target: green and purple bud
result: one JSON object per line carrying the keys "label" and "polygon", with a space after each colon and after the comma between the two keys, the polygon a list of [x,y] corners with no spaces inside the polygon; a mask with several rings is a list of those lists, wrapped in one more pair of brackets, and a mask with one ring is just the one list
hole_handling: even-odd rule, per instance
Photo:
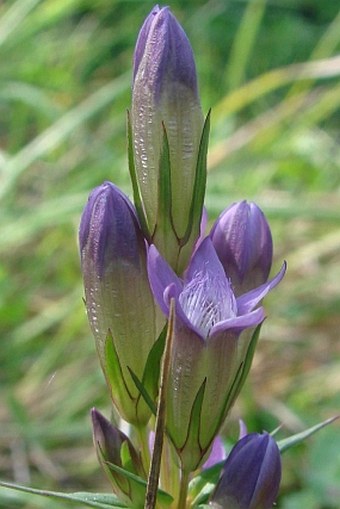
{"label": "green and purple bud", "polygon": [[233,204],[221,213],[212,228],[210,236],[216,251],[227,275],[231,280],[234,293],[238,296],[266,282],[268,278],[272,264],[273,250],[272,235],[267,221],[263,213],[255,203],[243,201]]}
{"label": "green and purple bud", "polygon": [[114,403],[122,417],[130,423],[146,424],[150,416],[150,411],[133,382],[129,368],[142,380],[149,352],[159,335],[165,321],[156,309],[149,285],[146,264],[146,250],[145,241],[133,206],[125,195],[110,182],[106,182],[91,193],[82,215],[79,233],[82,272],[84,281],[86,308],[89,321],[95,340],[100,362]]}
{"label": "green and purple bud", "polygon": [[219,430],[244,382],[249,369],[253,352],[253,342],[246,338],[247,345],[244,344],[241,334],[244,330],[258,326],[264,319],[264,309],[259,305],[266,294],[280,282],[285,272],[285,265],[272,280],[239,297],[234,295],[230,282],[218,257],[210,238],[208,236],[199,246],[193,255],[183,280],[178,277],[158,252],[155,246],[150,246],[148,253],[148,269],[150,284],[155,298],[164,314],[169,317],[171,299],[174,300],[175,314],[174,336],[172,344],[171,373],[169,380],[167,403],[167,429],[186,470],[194,470],[200,465]]}
{"label": "green and purple bud", "polygon": [[219,481],[211,497],[209,505],[214,509],[271,509],[277,497],[281,478],[281,461],[279,449],[274,439],[267,433],[262,434],[252,433],[247,435],[238,442],[232,450],[226,461]]}
{"label": "green and purple bud", "polygon": [[206,134],[202,143],[204,121],[199,100],[195,64],[191,47],[188,38],[168,7],[160,8],[156,5],[143,24],[135,47],[132,95],[132,105],[131,116],[133,156],[134,161],[132,175],[136,182],[139,198],[135,202],[140,201],[139,212],[142,224],[146,226],[148,236],[178,273],[185,267],[199,233],[199,226],[202,213],[206,173]]}
{"label": "green and purple bud", "polygon": [[133,478],[125,476],[120,472],[113,468],[116,467],[123,469],[136,476],[146,479],[146,474],[143,469],[142,462],[140,456],[127,436],[117,428],[110,423],[99,411],[94,408],[91,412],[93,433],[93,439],[98,459],[101,466],[113,487],[113,490],[119,498],[130,506],[132,501],[135,507],[143,507],[143,502],[145,494],[145,489],[141,484],[133,480]]}

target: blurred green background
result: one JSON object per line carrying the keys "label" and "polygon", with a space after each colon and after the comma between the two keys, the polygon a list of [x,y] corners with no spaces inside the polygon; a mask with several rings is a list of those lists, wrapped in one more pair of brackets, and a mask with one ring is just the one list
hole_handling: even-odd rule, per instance
{"label": "blurred green background", "polygon": [[[91,439],[89,408],[96,406],[109,415],[110,405],[85,315],[77,245],[77,229],[81,212],[91,188],[109,178],[131,195],[126,160],[125,113],[130,103],[130,78],[133,49],[139,27],[154,3],[150,1],[116,0],[4,0],[0,6],[0,201],[0,478],[45,489],[110,491],[97,466]],[[265,302],[268,315],[249,381],[231,419],[236,432],[236,421],[241,415],[251,431],[270,430],[282,423],[282,435],[299,431],[339,412],[340,400],[340,8],[339,0],[173,0],[170,5],[189,36],[196,56],[204,112],[212,107],[212,128],[209,161],[210,171],[206,202],[211,221],[232,201],[245,198],[256,201],[268,215],[275,242],[275,270],[287,258],[289,267],[287,277]],[[284,475],[278,509],[335,509],[340,507],[340,425],[334,424],[283,457]],[[67,505],[0,489],[0,508],[61,508]]]}

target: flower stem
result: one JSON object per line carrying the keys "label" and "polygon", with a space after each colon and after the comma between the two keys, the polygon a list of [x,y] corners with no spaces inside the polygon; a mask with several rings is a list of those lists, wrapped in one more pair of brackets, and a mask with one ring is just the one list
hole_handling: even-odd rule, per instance
{"label": "flower stem", "polygon": [[143,426],[144,427],[138,427],[136,428],[136,432],[138,437],[138,441],[140,446],[140,450],[143,467],[146,473],[148,472],[150,460],[150,455],[148,441],[148,431],[147,427]]}
{"label": "flower stem", "polygon": [[189,472],[187,472],[182,469],[181,475],[179,499],[177,509],[186,509],[186,505],[188,489],[189,477]]}

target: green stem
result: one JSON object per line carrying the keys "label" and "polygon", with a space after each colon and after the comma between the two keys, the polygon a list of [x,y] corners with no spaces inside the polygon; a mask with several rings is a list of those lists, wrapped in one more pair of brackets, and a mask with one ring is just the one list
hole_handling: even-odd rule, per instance
{"label": "green stem", "polygon": [[189,472],[187,472],[182,469],[181,475],[179,499],[177,509],[186,509],[186,505],[188,489],[189,477]]}
{"label": "green stem", "polygon": [[136,427],[136,432],[138,439],[143,467],[145,471],[145,473],[147,473],[149,469],[150,459],[150,454],[148,440],[148,430],[146,426],[139,426],[141,427]]}

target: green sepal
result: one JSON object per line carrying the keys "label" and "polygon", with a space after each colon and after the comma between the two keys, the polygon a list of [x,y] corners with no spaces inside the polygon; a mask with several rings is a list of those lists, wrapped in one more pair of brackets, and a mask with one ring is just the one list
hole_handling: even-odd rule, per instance
{"label": "green sepal", "polygon": [[163,134],[162,150],[161,150],[158,175],[158,197],[157,222],[154,233],[152,231],[152,237],[159,228],[162,235],[168,235],[170,230],[173,231],[171,216],[172,212],[172,198],[171,175],[170,148],[167,133],[164,124],[162,124]]}
{"label": "green sepal", "polygon": [[205,119],[199,146],[194,183],[188,223],[184,236],[179,239],[179,243],[182,248],[180,252],[180,258],[178,263],[179,269],[179,273],[184,270],[192,253],[193,246],[200,234],[200,229],[206,188],[207,172],[207,157],[210,129],[210,119],[211,111],[210,109]]}
{"label": "green sepal", "polygon": [[167,331],[167,326],[165,326],[158,338],[150,350],[144,370],[142,380],[140,380],[134,372],[128,367],[130,374],[135,385],[143,399],[153,414],[156,415],[156,405],[155,401],[158,393],[159,380],[161,365],[161,360],[164,350],[165,342]]}
{"label": "green sepal", "polygon": [[153,345],[149,353],[145,367],[142,379],[143,386],[150,396],[154,401],[156,398],[158,393],[159,381],[161,366],[161,361],[164,350],[166,337],[167,333],[167,325],[165,325],[161,333],[158,338]]}
{"label": "green sepal", "polygon": [[[117,352],[114,343],[113,337],[111,331],[109,330],[105,340],[104,351],[103,370],[109,386],[113,402],[122,413],[122,415],[127,417],[124,411],[128,403],[127,397],[133,403],[133,398],[127,386]],[[113,394],[112,388],[114,388],[114,392]]]}
{"label": "green sepal", "polygon": [[178,452],[178,453],[181,458],[183,469],[188,472],[193,471],[197,468],[203,456],[206,451],[203,451],[200,444],[200,438],[201,416],[205,390],[207,380],[205,378],[200,387],[197,393],[192,407],[191,412],[188,430],[185,442]]}
{"label": "green sepal", "polygon": [[122,466],[125,470],[132,472],[134,468],[133,461],[131,457],[129,446],[128,442],[126,441],[122,443],[120,450],[120,458]]}
{"label": "green sepal", "polygon": [[160,157],[158,173],[158,192],[157,215],[156,223],[154,229],[151,233],[152,237],[152,241],[157,247],[160,252],[174,270],[177,271],[177,266],[180,247],[173,223],[172,204],[172,192],[171,171],[170,150],[167,132],[163,123],[162,126],[163,131],[162,144],[162,149],[160,153]]}
{"label": "green sepal", "polygon": [[207,157],[210,129],[210,122],[211,110],[209,110],[204,123],[202,134],[199,146],[196,169],[195,179],[190,210],[189,221],[185,235],[181,240],[181,245],[185,245],[188,241],[194,225],[197,229],[197,234],[199,234],[201,217],[203,208],[206,187],[207,173]]}
{"label": "green sepal", "polygon": [[144,210],[136,169],[134,159],[134,152],[133,141],[132,128],[130,116],[130,112],[127,110],[127,135],[128,157],[128,165],[130,177],[132,185],[133,192],[134,202],[139,220],[144,234],[146,238],[150,239],[150,233],[146,216]]}
{"label": "green sepal", "polygon": [[126,508],[127,506],[120,501],[115,495],[102,493],[79,492],[67,493],[36,489],[11,483],[0,481],[0,486],[10,489],[35,495],[57,499],[65,500],[72,503],[78,504],[82,504],[90,507],[94,507],[100,509],[117,509]]}
{"label": "green sepal", "polygon": [[225,419],[230,409],[234,403],[242,388],[245,382],[250,370],[255,351],[261,328],[262,324],[261,322],[253,332],[245,357],[238,370],[232,385],[228,393],[219,419],[218,420],[215,434],[217,433]]}
{"label": "green sepal", "polygon": [[101,448],[98,443],[98,447],[96,449],[100,465],[105,474],[109,480],[113,487],[113,491],[118,494],[119,494],[121,499],[128,503],[131,501],[130,494],[130,488],[129,483],[124,476],[116,475],[113,474],[108,464],[109,463],[106,458]]}
{"label": "green sepal", "polygon": [[324,427],[332,423],[340,417],[336,416],[331,418],[330,418],[299,433],[293,435],[287,438],[281,440],[277,442],[277,444],[281,453],[285,451],[295,445],[300,443]]}
{"label": "green sepal", "polygon": [[[120,467],[109,462],[107,462],[108,467],[116,473],[124,477],[128,480],[133,483],[137,486],[143,488],[143,492],[144,494],[147,486],[147,482],[145,480],[138,476]],[[163,490],[159,489],[158,494],[159,500],[166,505],[170,505],[174,500],[172,496]]]}
{"label": "green sepal", "polygon": [[234,394],[232,394],[232,405],[235,400],[239,394],[248,376],[252,363],[257,344],[259,337],[262,325],[262,321],[255,329],[252,335],[247,351],[245,358],[242,365],[241,374],[237,384],[234,389]]}
{"label": "green sepal", "polygon": [[153,415],[156,415],[156,409],[157,411],[156,405],[153,400],[152,398],[146,390],[142,382],[132,370],[129,366],[127,368],[129,371],[132,379],[136,387],[139,391],[145,402],[149,408]]}

